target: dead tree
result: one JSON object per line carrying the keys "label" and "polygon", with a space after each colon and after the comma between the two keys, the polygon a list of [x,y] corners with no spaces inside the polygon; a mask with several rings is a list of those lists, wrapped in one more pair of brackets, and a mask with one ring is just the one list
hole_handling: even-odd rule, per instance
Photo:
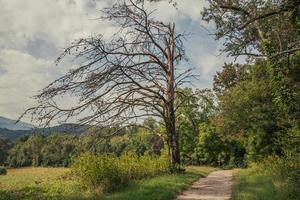
{"label": "dead tree", "polygon": [[[94,36],[77,40],[68,47],[57,60],[58,64],[67,56],[71,55],[78,67],[55,81],[41,91],[36,97],[38,104],[25,112],[31,114],[33,120],[38,122],[42,125],[48,125],[52,121],[62,120],[63,122],[72,118],[76,117],[81,124],[90,124],[105,127],[126,127],[146,117],[153,116],[162,120],[166,128],[167,140],[169,147],[171,168],[175,169],[180,164],[179,143],[179,135],[175,127],[175,113],[174,100],[177,87],[184,83],[192,76],[191,69],[185,68],[180,69],[176,67],[181,61],[186,59],[183,43],[186,34],[176,34],[174,23],[166,24],[155,20],[152,16],[153,12],[149,12],[145,9],[143,0],[137,1],[129,0],[116,3],[111,7],[103,10],[102,20],[110,20],[120,29],[109,41],[105,40],[102,35]],[[61,108],[58,98],[70,95],[76,101],[76,105]]]}

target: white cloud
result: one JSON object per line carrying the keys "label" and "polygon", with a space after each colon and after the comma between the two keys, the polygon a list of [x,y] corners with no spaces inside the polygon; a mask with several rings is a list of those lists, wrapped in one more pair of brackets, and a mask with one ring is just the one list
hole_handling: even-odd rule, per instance
{"label": "white cloud", "polygon": [[204,54],[203,56],[202,54],[198,61],[198,64],[201,71],[201,75],[205,76],[209,76],[209,77],[213,76],[218,68],[221,67],[226,59],[222,56],[218,56],[211,54]]}
{"label": "white cloud", "polygon": [[34,93],[39,90],[51,81],[58,74],[61,69],[55,70],[51,69],[54,67],[53,62],[41,59],[37,59],[23,52],[15,50],[2,50],[0,53],[0,70],[4,72],[4,73],[0,75],[0,115],[4,114],[14,118],[18,117],[25,108],[34,102],[29,98],[37,93]]}
{"label": "white cloud", "polygon": [[65,1],[57,0],[2,0],[0,10],[1,15],[0,20],[1,27],[0,32],[1,36],[0,45],[7,47],[24,48],[28,42],[33,40],[38,37],[42,37],[52,43],[58,48],[63,48],[72,40],[79,37],[86,36],[100,31],[109,33],[113,30],[107,23],[95,20],[100,14],[98,10],[106,6],[106,1],[97,1],[97,3],[91,0],[63,0]]}
{"label": "white cloud", "polygon": [[202,9],[206,4],[207,3],[203,0],[196,0],[198,1],[192,0],[183,0],[181,1],[177,0],[177,5],[178,6],[174,7],[169,2],[169,1],[164,0],[166,1],[154,2],[147,2],[146,6],[148,10],[156,10],[155,14],[154,12],[155,17],[162,21],[166,22],[171,21],[178,21],[187,18],[190,20],[197,21],[201,24],[201,17],[200,13]]}
{"label": "white cloud", "polygon": [[[77,38],[99,33],[110,35],[115,32],[115,29],[110,23],[94,20],[102,14],[98,11],[110,4],[112,0],[0,0],[0,112],[0,116],[4,116],[12,118],[18,117],[28,106],[33,105],[33,100],[29,98],[34,95],[46,85],[66,72],[69,67],[67,67],[68,62],[63,66],[55,67],[53,61],[59,54],[63,48],[68,46],[71,41]],[[177,0],[178,4],[178,10],[170,5],[167,0],[157,3],[149,3],[146,5],[149,10],[157,9],[155,14],[161,21],[174,21],[178,23],[177,27],[180,32],[187,31],[194,34],[186,46],[191,61],[191,65],[198,68],[205,77],[198,86],[202,87],[211,82],[212,74],[219,64],[223,62],[222,58],[213,56],[206,52],[216,52],[218,45],[212,38],[208,37],[206,32],[201,28],[202,23],[200,13],[201,9],[205,5],[204,0]]]}

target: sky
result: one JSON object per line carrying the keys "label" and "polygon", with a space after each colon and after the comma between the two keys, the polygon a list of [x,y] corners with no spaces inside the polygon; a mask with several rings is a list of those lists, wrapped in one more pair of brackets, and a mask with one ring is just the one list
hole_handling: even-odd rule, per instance
{"label": "sky", "polygon": [[[15,119],[19,117],[25,109],[35,105],[34,96],[44,87],[67,72],[70,68],[75,67],[69,62],[56,66],[54,61],[67,46],[75,39],[96,34],[101,34],[108,35],[113,34],[115,29],[110,23],[98,20],[101,15],[100,10],[110,5],[111,0],[0,0],[0,116]],[[219,56],[219,50],[221,47],[221,42],[215,40],[208,30],[213,31],[214,27],[213,24],[207,24],[201,20],[200,10],[207,4],[204,0],[190,0],[178,1],[178,6],[176,10],[167,0],[159,3],[149,3],[146,8],[150,10],[155,9],[155,16],[160,20],[165,22],[174,21],[177,25],[177,31],[181,32],[185,31],[191,34],[185,44],[190,65],[195,69],[195,73],[200,75],[199,80],[195,81],[193,87],[202,88],[211,87],[213,76],[217,70],[221,68],[224,62],[231,60],[223,55]],[[27,123],[29,118],[23,118]]]}

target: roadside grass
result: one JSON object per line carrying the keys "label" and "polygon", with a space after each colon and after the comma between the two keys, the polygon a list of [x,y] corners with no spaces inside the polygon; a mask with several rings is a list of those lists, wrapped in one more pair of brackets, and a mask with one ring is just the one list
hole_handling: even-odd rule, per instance
{"label": "roadside grass", "polygon": [[143,180],[133,181],[126,186],[120,188],[114,192],[106,194],[97,194],[97,191],[87,191],[76,181],[71,178],[69,169],[65,168],[32,168],[8,169],[8,174],[5,176],[0,176],[0,200],[15,200],[20,199],[29,200],[52,199],[58,200],[71,199],[86,200],[84,199],[123,200],[135,199],[140,200],[170,200],[174,198],[176,194],[185,189],[193,182],[199,178],[204,177],[214,170],[214,168],[208,167],[187,167],[186,173],[165,175]]}
{"label": "roadside grass", "polygon": [[201,177],[207,176],[210,172],[214,171],[214,168],[208,167],[186,167],[186,173],[178,174],[166,175],[144,180],[135,181],[130,183],[127,187],[125,187],[114,193],[107,195],[100,199],[109,200],[130,200],[134,199],[139,200],[172,200],[177,194],[186,189],[195,181]]}
{"label": "roadside grass", "polygon": [[233,196],[233,200],[279,200],[278,198],[276,189],[272,182],[270,178],[260,173],[259,174],[256,170],[249,168],[251,169],[243,169],[235,170],[234,173],[234,183]]}
{"label": "roadside grass", "polygon": [[234,179],[233,200],[300,200],[300,186],[292,185],[286,180],[282,180],[278,179],[275,182],[276,177],[271,177],[264,173],[260,172],[258,168],[250,168],[248,169],[243,169],[235,170]]}

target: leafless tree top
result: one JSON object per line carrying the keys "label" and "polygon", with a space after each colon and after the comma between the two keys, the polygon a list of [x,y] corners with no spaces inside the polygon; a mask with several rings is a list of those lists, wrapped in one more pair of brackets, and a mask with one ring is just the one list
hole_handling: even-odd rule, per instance
{"label": "leafless tree top", "polygon": [[[152,16],[153,11],[147,11],[143,1],[124,0],[126,1],[118,1],[112,7],[104,9],[101,20],[110,20],[121,29],[108,41],[101,35],[93,36],[76,40],[65,50],[57,60],[58,64],[65,56],[71,56],[75,58],[75,63],[81,63],[78,67],[52,83],[42,90],[36,97],[38,105],[25,111],[31,115],[33,120],[46,127],[51,121],[61,120],[63,122],[76,116],[81,124],[98,124],[104,126],[125,126],[138,118],[150,116],[156,116],[164,119],[166,115],[165,106],[169,101],[174,100],[168,98],[168,91],[166,85],[171,83],[174,89],[184,83],[186,79],[192,76],[191,69],[180,70],[175,67],[182,59],[186,59],[183,43],[185,34],[176,34],[174,22],[167,24],[155,20]],[[61,108],[57,102],[57,97],[70,95],[78,100],[75,107]],[[174,81],[170,83],[170,76],[174,73]],[[169,67],[174,65],[174,69]]]}

